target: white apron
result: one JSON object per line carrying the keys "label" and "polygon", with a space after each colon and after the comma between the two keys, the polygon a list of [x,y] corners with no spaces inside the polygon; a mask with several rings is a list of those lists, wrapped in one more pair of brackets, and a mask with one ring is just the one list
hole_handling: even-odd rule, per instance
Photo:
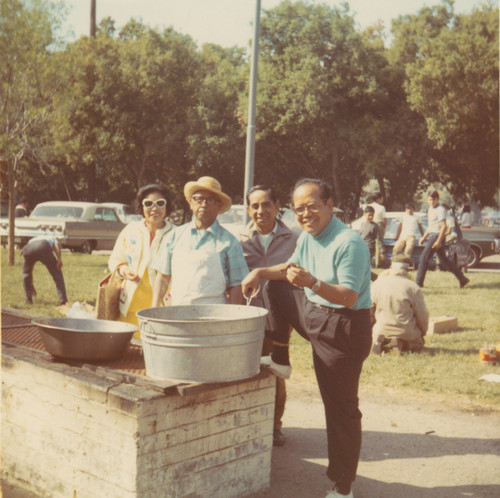
{"label": "white apron", "polygon": [[216,252],[200,250],[187,251],[174,249],[172,256],[172,283],[171,285],[172,305],[201,304],[227,304],[225,293],[226,289],[226,281],[222,267],[219,254]]}

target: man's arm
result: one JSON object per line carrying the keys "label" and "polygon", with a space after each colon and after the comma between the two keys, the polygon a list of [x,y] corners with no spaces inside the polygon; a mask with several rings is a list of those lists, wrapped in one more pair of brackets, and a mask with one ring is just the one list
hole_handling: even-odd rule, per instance
{"label": "man's arm", "polygon": [[54,243],[53,250],[56,256],[57,261],[56,266],[60,271],[63,265],[62,259],[61,246],[59,242],[57,241]]}
{"label": "man's arm", "polygon": [[257,292],[258,292],[261,279],[274,280],[286,280],[286,272],[287,264],[283,263],[270,267],[256,268],[250,272],[243,280],[241,285],[243,296],[248,297]]}
{"label": "man's arm", "polygon": [[435,249],[439,249],[441,246],[446,234],[447,228],[447,226],[445,220],[444,220],[440,222],[440,231],[438,237],[433,245],[434,250]]}
{"label": "man's arm", "polygon": [[420,221],[416,222],[418,223],[418,227],[420,232],[423,237],[424,235],[424,231],[422,225]]}
{"label": "man's arm", "polygon": [[231,304],[235,304],[239,305],[243,304],[243,296],[242,289],[241,285],[240,285],[229,288],[229,289],[228,295],[229,293],[229,303]]}
{"label": "man's arm", "polygon": [[153,288],[153,294],[152,307],[157,307],[161,305],[164,298],[168,290],[168,288],[171,277],[170,275],[166,275],[158,272],[157,273]]}

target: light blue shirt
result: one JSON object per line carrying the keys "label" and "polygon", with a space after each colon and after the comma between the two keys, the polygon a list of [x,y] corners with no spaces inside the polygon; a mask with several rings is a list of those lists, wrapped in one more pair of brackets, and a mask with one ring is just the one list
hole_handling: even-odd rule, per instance
{"label": "light blue shirt", "polygon": [[167,234],[152,264],[154,269],[165,275],[172,275],[171,263],[173,251],[184,251],[203,250],[218,253],[228,288],[240,285],[242,281],[249,271],[239,241],[216,221],[207,230],[198,230],[193,221],[172,230]]}
{"label": "light blue shirt", "polygon": [[[351,309],[365,309],[371,307],[370,287],[371,273],[369,249],[359,234],[344,224],[333,215],[331,220],[324,230],[316,236],[303,232],[298,239],[295,251],[289,261],[298,264],[307,270],[314,276],[325,282],[336,285],[342,285],[358,293],[358,298],[355,304]],[[337,308],[344,308],[344,306],[332,303],[316,294],[310,288],[304,288],[307,298],[317,304]]]}

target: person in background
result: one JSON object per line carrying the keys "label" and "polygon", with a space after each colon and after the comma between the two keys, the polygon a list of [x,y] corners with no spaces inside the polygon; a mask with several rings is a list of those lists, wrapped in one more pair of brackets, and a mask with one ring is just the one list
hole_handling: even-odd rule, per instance
{"label": "person in background", "polygon": [[474,216],[468,204],[466,204],[463,209],[460,222],[461,228],[471,228],[474,222]]}
{"label": "person in background", "polygon": [[23,265],[22,269],[23,275],[23,285],[26,298],[26,304],[33,304],[33,297],[37,295],[33,282],[33,270],[35,263],[39,261],[44,264],[51,275],[56,287],[59,299],[59,305],[63,305],[67,303],[67,297],[64,277],[62,271],[63,262],[62,261],[61,245],[55,236],[46,235],[32,238],[28,242],[22,249],[23,259]]}
{"label": "person in background", "polygon": [[447,232],[446,217],[446,211],[439,203],[439,194],[436,190],[428,194],[428,202],[429,206],[428,213],[428,226],[426,231],[420,240],[420,244],[425,246],[420,258],[417,274],[416,281],[419,286],[423,287],[425,277],[428,267],[429,261],[434,253],[438,255],[440,262],[444,269],[453,273],[458,280],[461,288],[469,283],[469,279],[463,275],[459,268],[457,268],[453,260],[447,257],[444,245],[446,230]]}
{"label": "person in background", "polygon": [[364,220],[360,223],[358,231],[370,250],[370,262],[375,255],[377,245],[383,248],[380,257],[381,261],[385,260],[385,248],[383,240],[381,236],[379,225],[373,221],[375,211],[373,207],[369,205],[364,210]]}
{"label": "person in background", "polygon": [[214,178],[206,176],[197,181],[188,182],[184,188],[184,195],[193,213],[192,221],[177,228],[167,237],[153,263],[153,267],[160,273],[153,290],[153,306],[159,306],[171,283],[171,301],[172,305],[193,304],[227,304],[243,304],[241,282],[248,273],[248,269],[240,243],[231,233],[220,225],[217,220],[218,214],[226,212],[232,205],[232,199],[222,191],[220,183]]}
{"label": "person in background", "polygon": [[[386,210],[383,204],[384,198],[381,192],[376,192],[372,197],[372,202],[368,205],[374,208],[374,212],[373,221],[378,225],[380,233],[381,239],[383,241],[385,230],[387,224],[387,220],[385,216]],[[383,243],[376,242],[375,263],[375,267],[378,268],[382,266],[382,262],[384,259],[385,249]]]}
{"label": "person in background", "polygon": [[414,206],[408,202],[405,206],[405,212],[402,216],[396,237],[397,240],[392,251],[394,255],[404,252],[407,257],[411,258],[416,242],[416,235],[419,230],[422,237],[425,234],[420,221],[414,214]]}
{"label": "person in background", "polygon": [[15,216],[16,218],[21,217],[27,217],[29,214],[29,205],[28,198],[24,196],[20,198],[20,203],[16,205],[15,210]]}
{"label": "person in background", "polygon": [[[298,234],[290,230],[284,223],[277,219],[280,208],[280,204],[270,187],[263,185],[256,185],[247,194],[247,211],[251,220],[240,235],[240,241],[246,261],[250,270],[260,267],[275,265],[287,261],[293,253],[296,245]],[[276,376],[276,390],[273,439],[273,446],[282,446],[286,441],[281,429],[286,400],[286,388],[285,379]],[[262,354],[269,355],[272,351],[272,340],[265,336]],[[251,301],[251,305],[264,307],[261,290]]]}
{"label": "person in background", "polygon": [[358,386],[363,363],[370,352],[372,339],[370,285],[371,273],[368,248],[358,233],[346,226],[333,215],[332,188],[322,180],[306,178],[298,181],[294,189],[293,198],[294,210],[303,231],[299,237],[294,253],[287,263],[252,270],[242,283],[243,293],[248,296],[258,289],[261,279],[267,279],[263,294],[264,303],[269,312],[269,334],[273,341],[272,356],[262,358],[260,362],[267,366],[278,376],[289,378],[291,371],[289,352],[289,331],[290,325],[312,345],[314,368],[325,409],[329,459],[327,475],[334,483],[334,488],[328,493],[327,498],[352,497],[351,485],[356,475],[361,445],[361,415],[358,398]]}
{"label": "person in background", "polygon": [[156,278],[156,271],[152,266],[152,262],[160,247],[161,243],[166,235],[172,228],[172,224],[166,219],[169,211],[168,201],[169,193],[166,187],[160,184],[150,184],[142,187],[138,192],[136,199],[136,211],[143,216],[143,220],[129,223],[122,231],[118,237],[108,263],[111,272],[117,269],[119,274],[124,280],[122,286],[120,298],[120,321],[126,322],[138,325],[137,311],[151,307],[153,298],[152,287]]}
{"label": "person in background", "polygon": [[411,259],[405,255],[397,254],[392,259],[388,276],[380,276],[371,286],[373,330],[373,343],[372,352],[379,355],[389,350],[393,347],[397,347],[400,352],[420,352],[424,345],[424,338],[428,327],[429,315],[426,307],[423,293],[420,287],[410,279],[408,271],[411,265]]}
{"label": "person in background", "polygon": [[456,240],[457,238],[455,219],[448,204],[442,203],[442,205],[446,212],[446,222],[447,228],[445,236],[445,243],[450,243]]}

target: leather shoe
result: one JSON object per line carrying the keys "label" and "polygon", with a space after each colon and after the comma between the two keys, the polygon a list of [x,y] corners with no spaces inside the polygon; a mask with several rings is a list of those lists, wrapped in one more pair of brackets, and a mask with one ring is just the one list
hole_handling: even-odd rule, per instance
{"label": "leather shoe", "polygon": [[268,366],[275,375],[284,379],[290,378],[292,367],[289,365],[282,365],[278,364],[272,360],[271,356],[263,356],[260,360],[260,365]]}
{"label": "leather shoe", "polygon": [[273,446],[283,446],[285,443],[285,437],[283,433],[282,433],[280,429],[274,429],[273,432]]}
{"label": "leather shoe", "polygon": [[29,305],[33,304],[33,302],[31,298],[26,298],[25,303],[25,304],[29,304]]}

